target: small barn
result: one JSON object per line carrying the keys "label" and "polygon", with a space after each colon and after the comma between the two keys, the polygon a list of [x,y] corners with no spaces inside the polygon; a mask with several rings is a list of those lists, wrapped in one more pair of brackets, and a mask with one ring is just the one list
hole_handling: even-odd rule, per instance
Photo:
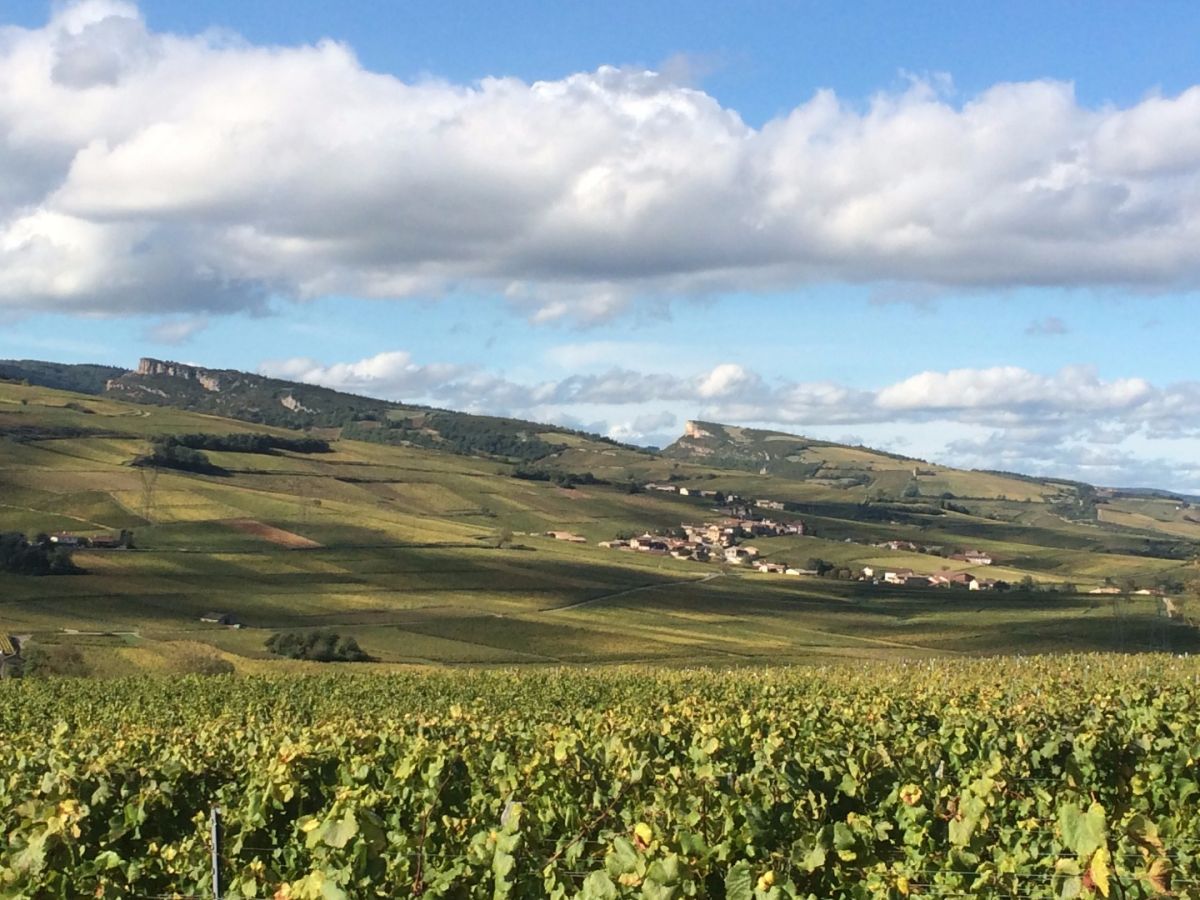
{"label": "small barn", "polygon": [[204,614],[199,618],[202,623],[214,624],[227,627],[240,628],[242,624],[239,618],[233,613],[212,611]]}

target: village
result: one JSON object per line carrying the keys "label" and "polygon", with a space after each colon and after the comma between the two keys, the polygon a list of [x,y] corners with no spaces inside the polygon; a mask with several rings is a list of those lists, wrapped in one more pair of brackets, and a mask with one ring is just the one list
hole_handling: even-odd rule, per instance
{"label": "village", "polygon": [[[959,588],[976,591],[1007,588],[1007,584],[1000,580],[983,577],[967,570],[925,574],[919,573],[910,568],[867,566],[856,572],[811,560],[805,565],[763,558],[760,550],[749,542],[758,538],[807,535],[805,524],[802,520],[781,521],[764,515],[764,511],[786,511],[785,502],[769,499],[749,499],[717,490],[700,490],[670,483],[651,483],[644,484],[643,490],[672,493],[715,501],[712,510],[721,517],[698,524],[684,523],[666,533],[646,533],[600,541],[599,546],[611,550],[671,556],[676,559],[747,567],[764,574],[799,576],[823,576],[835,571],[843,577],[885,586]],[[869,545],[898,552],[920,553],[961,563],[966,567],[992,566],[995,561],[991,554],[975,548],[949,553],[942,546],[918,544],[912,541],[890,540]],[[548,531],[545,536],[572,542],[586,542],[582,536],[567,531]]]}

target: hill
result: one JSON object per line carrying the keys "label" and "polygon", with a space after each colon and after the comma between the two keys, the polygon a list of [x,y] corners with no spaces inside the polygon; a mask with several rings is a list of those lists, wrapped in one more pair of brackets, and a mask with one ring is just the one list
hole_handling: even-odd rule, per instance
{"label": "hill", "polygon": [[334,429],[337,435],[383,444],[426,447],[467,455],[486,455],[514,461],[536,461],[573,445],[562,438],[579,437],[611,445],[616,443],[602,437],[555,426],[508,418],[476,415],[388,401],[235,370],[215,369],[143,357],[134,371],[98,365],[68,365],[26,360],[0,361],[0,379],[111,397],[136,403],[207,413],[252,422],[293,429]]}
{"label": "hill", "polygon": [[[379,664],[543,664],[632,662],[736,664],[1006,652],[1156,648],[1200,650],[1193,628],[1164,616],[1164,599],[1133,592],[1168,586],[1176,612],[1192,602],[1200,524],[1169,498],[1096,495],[1092,519],[1072,519],[1057,512],[1053,483],[1031,482],[1029,497],[1000,499],[1023,480],[946,470],[938,478],[978,479],[973,500],[870,496],[871,485],[842,488],[805,477],[649,453],[526,422],[525,434],[558,446],[533,462],[501,453],[467,453],[439,431],[429,444],[363,440],[353,427],[313,427],[311,447],[292,429],[162,405],[130,402],[121,388],[91,395],[5,382],[0,387],[0,532],[102,535],[133,532],[133,549],[89,548],[73,554],[84,575],[35,577],[0,573],[0,631],[81,650],[88,666],[101,675],[193,665],[198,654],[216,654],[244,670],[314,665],[274,659],[263,644],[276,632],[331,628],[354,637]],[[782,521],[803,521],[806,533],[753,537],[762,559],[803,567],[820,558],[836,573],[891,566],[934,575],[965,568],[949,554],[974,547],[995,557],[987,577],[1031,589],[974,593],[782,574],[597,546],[621,534],[662,533],[728,516],[735,502]],[[169,439],[196,449],[212,467],[192,472],[154,462],[155,449]],[[901,460],[859,449],[875,479],[900,470]],[[238,630],[200,621],[210,611],[228,613],[244,626]],[[803,451],[827,458],[846,449],[823,444]],[[1107,582],[1121,587],[1120,597],[1087,594]],[[508,420],[458,416],[486,428]],[[580,536],[582,543],[548,537],[550,531]]]}
{"label": "hill", "polygon": [[727,469],[749,471],[828,488],[855,499],[901,499],[905,498],[972,499],[1057,502],[1078,496],[1078,485],[1069,482],[1025,477],[1007,473],[958,470],[906,456],[873,449],[811,439],[787,433],[695,421],[688,422],[681,438],[663,450],[664,457]]}

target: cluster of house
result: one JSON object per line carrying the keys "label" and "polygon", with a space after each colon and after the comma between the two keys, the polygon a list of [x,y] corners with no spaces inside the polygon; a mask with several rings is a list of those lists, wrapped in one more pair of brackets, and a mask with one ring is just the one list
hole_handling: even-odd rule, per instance
{"label": "cluster of house", "polygon": [[49,541],[56,546],[72,549],[88,548],[97,549],[112,549],[129,548],[133,546],[133,532],[128,530],[122,530],[118,533],[88,536],[62,532],[50,535]]}
{"label": "cluster of house", "polygon": [[782,511],[786,509],[786,504],[781,501],[766,499],[758,499],[749,501],[734,494],[727,494],[717,490],[691,488],[670,483],[649,482],[643,485],[643,490],[678,494],[680,496],[692,496],[711,499],[723,498],[727,505],[726,511],[740,510],[746,513],[752,508]]}
{"label": "cluster of house", "polygon": [[[933,555],[942,555],[945,548],[940,545],[925,545],[905,540],[889,540],[872,544],[876,547],[901,552],[919,553]],[[978,566],[992,565],[995,561],[993,556],[988,552],[976,549],[970,549],[947,555],[945,558]]]}
{"label": "cluster of house", "polygon": [[[804,535],[804,522],[779,522],[766,518],[727,517],[716,522],[709,522],[697,525],[684,523],[680,530],[682,537],[647,534],[628,539],[617,539],[600,542],[600,546],[611,549],[671,555],[676,558],[704,562],[716,559],[735,565],[753,563],[759,555],[758,549],[741,543],[748,539],[789,535]],[[762,571],[783,571],[789,568],[785,564],[761,562],[756,565]],[[797,569],[791,574],[802,574]]]}
{"label": "cluster of house", "polygon": [[930,575],[920,574],[909,568],[888,568],[867,566],[862,569],[862,580],[908,587],[959,587],[974,591],[994,589],[997,583],[995,579],[981,578],[967,571],[939,573]]}

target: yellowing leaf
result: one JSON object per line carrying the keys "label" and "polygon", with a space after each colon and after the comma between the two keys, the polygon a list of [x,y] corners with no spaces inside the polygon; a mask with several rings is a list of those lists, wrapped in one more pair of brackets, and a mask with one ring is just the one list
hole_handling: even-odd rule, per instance
{"label": "yellowing leaf", "polygon": [[1093,855],[1089,869],[1092,882],[1103,897],[1108,897],[1110,890],[1110,855],[1107,848],[1101,848]]}

